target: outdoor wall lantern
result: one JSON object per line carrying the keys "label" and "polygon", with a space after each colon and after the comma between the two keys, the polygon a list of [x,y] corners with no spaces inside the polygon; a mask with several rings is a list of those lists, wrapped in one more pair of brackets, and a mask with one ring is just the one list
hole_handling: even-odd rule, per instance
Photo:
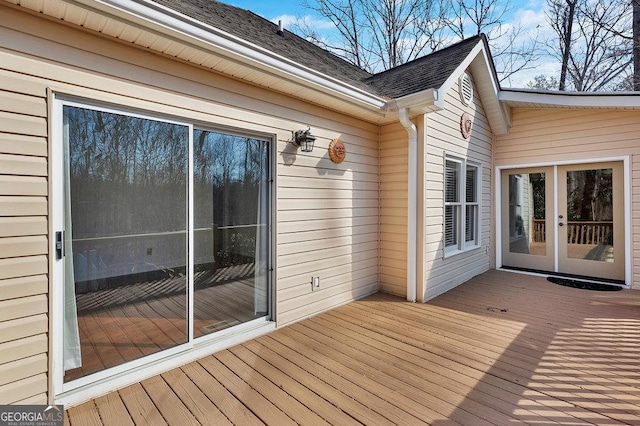
{"label": "outdoor wall lantern", "polygon": [[310,132],[310,128],[306,130],[299,130],[295,132],[294,137],[294,144],[300,147],[302,152],[313,152],[314,143],[316,139]]}

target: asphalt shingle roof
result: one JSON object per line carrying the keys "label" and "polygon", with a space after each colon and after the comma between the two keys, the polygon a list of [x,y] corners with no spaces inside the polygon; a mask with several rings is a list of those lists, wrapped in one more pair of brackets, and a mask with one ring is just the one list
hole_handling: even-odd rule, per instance
{"label": "asphalt shingle roof", "polygon": [[283,35],[278,35],[278,25],[263,18],[250,11],[213,0],[152,0],[155,2],[199,21],[217,28],[300,64],[375,95],[387,98],[396,98],[427,89],[440,87],[480,40],[482,36],[473,37],[449,47],[386,71],[373,75],[285,29]]}
{"label": "asphalt shingle roof", "polygon": [[368,84],[378,93],[391,98],[397,98],[433,88],[438,90],[477,44],[481,41],[483,36],[475,36],[448,47],[412,61],[374,75],[364,80]]}

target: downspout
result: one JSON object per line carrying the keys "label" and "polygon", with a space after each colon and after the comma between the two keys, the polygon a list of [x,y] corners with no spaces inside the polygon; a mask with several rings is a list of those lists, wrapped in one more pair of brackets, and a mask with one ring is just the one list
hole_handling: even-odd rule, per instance
{"label": "downspout", "polygon": [[407,220],[407,301],[415,302],[417,298],[417,217],[416,213],[417,209],[417,163],[418,159],[417,134],[417,128],[408,117],[408,108],[399,108],[399,121],[407,131],[408,135],[408,165]]}

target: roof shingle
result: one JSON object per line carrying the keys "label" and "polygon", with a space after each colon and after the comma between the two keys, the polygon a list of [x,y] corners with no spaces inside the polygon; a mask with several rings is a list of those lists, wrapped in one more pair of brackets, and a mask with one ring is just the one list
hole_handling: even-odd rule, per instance
{"label": "roof shingle", "polygon": [[219,29],[304,66],[375,95],[387,98],[396,98],[431,88],[438,89],[484,36],[477,36],[467,39],[449,47],[380,73],[373,75],[285,29],[282,35],[278,34],[278,25],[263,18],[250,11],[213,0],[151,0],[157,3],[206,24]]}
{"label": "roof shingle", "polygon": [[422,57],[374,75],[364,80],[368,84],[378,93],[391,98],[397,98],[419,92],[428,89],[438,89],[449,77],[477,44],[481,42],[482,36],[478,35],[464,40],[456,44]]}

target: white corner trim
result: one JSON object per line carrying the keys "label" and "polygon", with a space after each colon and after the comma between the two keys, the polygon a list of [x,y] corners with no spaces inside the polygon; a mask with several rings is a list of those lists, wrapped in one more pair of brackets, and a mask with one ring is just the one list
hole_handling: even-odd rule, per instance
{"label": "white corner trim", "polygon": [[625,224],[625,229],[629,231],[625,233],[625,284],[631,289],[633,282],[633,247],[632,236],[633,232],[632,211],[632,178],[631,161],[630,156],[626,155],[623,159],[624,200]]}

